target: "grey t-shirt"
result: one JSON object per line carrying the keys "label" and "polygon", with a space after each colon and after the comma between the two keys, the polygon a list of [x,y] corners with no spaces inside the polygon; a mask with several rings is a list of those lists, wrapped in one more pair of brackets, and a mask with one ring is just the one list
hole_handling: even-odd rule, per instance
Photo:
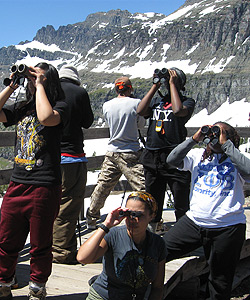
{"label": "grey t-shirt", "polygon": [[138,139],[138,128],[142,128],[145,124],[145,119],[137,114],[136,111],[138,105],[141,99],[137,99],[128,97],[117,97],[104,103],[103,108],[103,113],[109,127],[110,135],[107,151],[116,152],[136,152],[140,150],[140,145]]}
{"label": "grey t-shirt", "polygon": [[104,237],[108,245],[108,249],[103,258],[103,270],[94,283],[93,287],[98,294],[104,299],[115,300],[128,300],[132,299],[132,293],[135,292],[137,300],[142,300],[149,284],[154,281],[157,274],[159,262],[165,259],[166,255],[165,245],[163,239],[159,236],[151,232],[147,231],[147,236],[143,245],[143,250],[139,251],[128,234],[126,226],[119,226],[111,229],[109,233]]}

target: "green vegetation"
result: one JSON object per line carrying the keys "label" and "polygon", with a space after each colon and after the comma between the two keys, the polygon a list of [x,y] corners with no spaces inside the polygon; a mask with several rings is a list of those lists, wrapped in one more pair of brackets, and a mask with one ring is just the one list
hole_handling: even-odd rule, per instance
{"label": "green vegetation", "polygon": [[1,157],[0,158],[0,170],[8,169],[13,168],[13,162],[8,160]]}
{"label": "green vegetation", "polygon": [[3,197],[8,187],[8,185],[0,185],[0,197]]}
{"label": "green vegetation", "polygon": [[[13,162],[8,160],[1,157],[0,158],[0,170],[9,169],[11,169],[13,166]],[[3,196],[7,189],[8,185],[0,185],[0,197],[4,197]]]}

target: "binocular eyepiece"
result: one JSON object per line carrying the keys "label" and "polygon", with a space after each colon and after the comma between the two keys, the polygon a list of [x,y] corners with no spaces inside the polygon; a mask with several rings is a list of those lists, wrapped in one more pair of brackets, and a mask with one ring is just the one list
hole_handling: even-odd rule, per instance
{"label": "binocular eyepiece", "polygon": [[123,216],[127,217],[134,218],[142,216],[142,212],[140,211],[133,211],[129,210],[125,211],[121,210],[119,213],[120,216],[125,217]]}
{"label": "binocular eyepiece", "polygon": [[153,83],[155,84],[159,82],[164,83],[168,78],[169,80],[170,75],[168,69],[164,68],[163,67],[160,71],[160,69],[156,69],[154,70]]}
{"label": "binocular eyepiece", "polygon": [[204,139],[203,140],[204,143],[207,144],[211,143],[212,147],[213,146],[218,143],[219,139],[220,131],[220,127],[215,125],[215,126],[210,127],[206,125],[201,128],[201,133],[205,135]]}
{"label": "binocular eyepiece", "polygon": [[26,73],[30,70],[29,69],[25,64],[22,64],[18,65],[13,65],[10,69],[11,72],[13,73],[17,73],[25,75],[29,75]]}
{"label": "binocular eyepiece", "polygon": [[18,85],[22,85],[24,82],[25,78],[29,77],[30,75],[29,71],[29,67],[28,66],[24,64],[19,64],[21,65],[15,65],[11,66],[10,70],[14,75],[12,79],[8,78],[5,78],[3,82],[4,85],[6,86],[10,85],[11,81],[13,81],[13,85],[18,84]]}

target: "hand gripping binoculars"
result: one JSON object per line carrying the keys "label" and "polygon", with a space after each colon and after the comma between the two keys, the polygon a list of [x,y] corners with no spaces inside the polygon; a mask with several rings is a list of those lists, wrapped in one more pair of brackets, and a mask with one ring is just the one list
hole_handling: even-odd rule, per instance
{"label": "hand gripping binoculars", "polygon": [[19,64],[21,65],[13,65],[10,69],[11,73],[12,73],[15,75],[11,78],[13,79],[7,78],[5,78],[3,82],[4,85],[6,86],[10,85],[11,81],[13,81],[13,85],[17,84],[19,85],[23,85],[25,78],[26,78],[30,77],[29,68],[28,66],[24,64]]}
{"label": "hand gripping binoculars", "polygon": [[211,143],[212,147],[213,146],[218,143],[220,134],[220,127],[215,125],[215,126],[210,127],[206,125],[201,128],[201,133],[205,135],[204,139],[203,140],[204,143],[207,144]]}
{"label": "hand gripping binoculars", "polygon": [[170,76],[168,69],[164,68],[163,67],[160,71],[160,69],[156,69],[154,70],[153,81],[154,84],[159,83],[157,82],[164,83],[168,78],[169,80]]}

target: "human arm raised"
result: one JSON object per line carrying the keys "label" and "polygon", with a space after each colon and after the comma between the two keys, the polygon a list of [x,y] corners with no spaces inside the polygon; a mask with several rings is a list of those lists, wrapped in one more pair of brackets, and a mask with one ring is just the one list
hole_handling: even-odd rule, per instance
{"label": "human arm raised", "polygon": [[154,83],[148,92],[143,98],[140,102],[137,108],[137,114],[141,116],[149,116],[151,111],[150,106],[149,108],[150,103],[156,92],[159,88],[161,84],[159,83],[155,84]]}
{"label": "human arm raised", "polygon": [[201,127],[193,136],[188,139],[187,139],[173,149],[168,156],[166,160],[167,164],[177,168],[183,168],[184,163],[183,161],[188,152],[192,149],[194,145],[203,140],[204,136],[205,135],[201,133]]}
{"label": "human arm raised", "polygon": [[[5,88],[0,94],[0,122],[7,122],[6,116],[2,109],[4,105],[11,95],[15,90],[18,86],[17,84],[15,85],[14,86],[12,81],[10,84],[10,85]],[[13,77],[13,74],[11,74],[10,79]]]}
{"label": "human arm raised", "polygon": [[218,124],[220,128],[220,134],[219,143],[221,144],[221,148],[224,153],[228,156],[239,172],[244,179],[249,181],[250,179],[250,159],[247,157],[236,148],[233,143],[228,137],[227,131],[223,127]]}
{"label": "human arm raised", "polygon": [[[80,248],[77,255],[77,260],[81,263],[86,264],[95,262],[98,258],[104,255],[108,248],[107,242],[105,241],[104,237],[106,233],[103,229],[99,227],[95,232]],[[108,215],[103,223],[108,229],[109,229],[121,223],[121,221],[126,217],[120,217],[118,212],[122,209],[119,206],[119,208],[112,210]]]}
{"label": "human arm raised", "polygon": [[170,69],[168,70],[170,75],[169,82],[170,92],[172,108],[174,115],[176,115],[178,117],[183,117],[187,116],[189,112],[187,107],[183,105],[182,100],[181,102],[179,91],[180,89],[179,84],[179,80],[175,70],[172,70]]}
{"label": "human arm raised", "polygon": [[45,126],[55,126],[59,124],[60,124],[61,120],[60,114],[55,110],[53,110],[45,91],[45,87],[47,78],[45,77],[44,72],[43,70],[37,67],[29,67],[29,71],[32,76],[30,79],[32,83],[36,89],[35,94],[36,92],[36,108],[37,116],[41,124]]}
{"label": "human arm raised", "polygon": [[[178,76],[175,70],[168,69],[169,75],[169,80],[167,84],[166,85],[169,90],[171,100],[172,108],[173,113],[178,117],[184,117],[188,115],[189,111],[187,107],[182,103],[179,92],[180,90],[180,84]],[[149,116],[150,114],[150,109],[149,105],[157,90],[160,88],[161,84],[160,82],[157,83],[152,85],[152,86],[148,92],[143,98],[137,108],[137,113],[142,116]]]}

